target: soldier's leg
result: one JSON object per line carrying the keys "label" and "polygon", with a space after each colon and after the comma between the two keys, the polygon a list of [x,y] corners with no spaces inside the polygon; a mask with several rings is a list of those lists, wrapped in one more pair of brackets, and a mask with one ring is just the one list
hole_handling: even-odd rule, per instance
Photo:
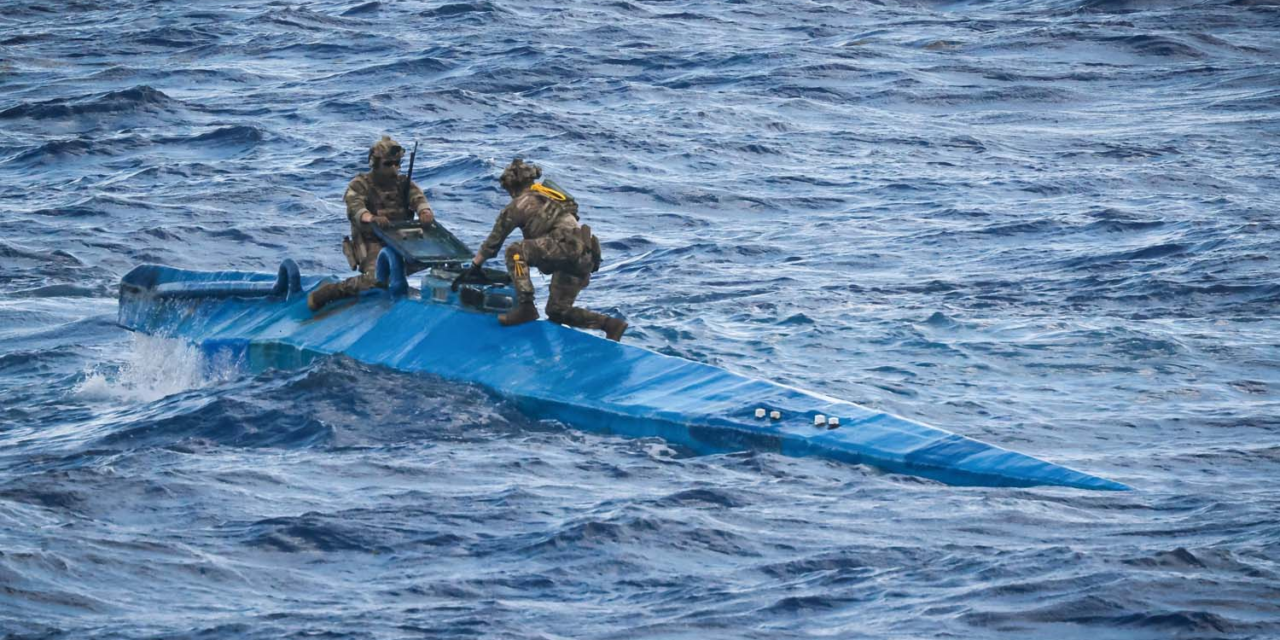
{"label": "soldier's leg", "polygon": [[526,245],[533,244],[529,241],[513,242],[507,248],[505,252],[505,258],[507,269],[517,295],[517,303],[522,304],[532,304],[534,300],[534,291],[529,270],[532,262],[528,259],[528,249]]}
{"label": "soldier's leg", "polygon": [[517,296],[516,305],[507,313],[499,315],[499,322],[505,326],[514,326],[535,320],[540,317],[534,304],[534,291],[529,270],[533,262],[530,258],[530,252],[535,257],[540,255],[540,250],[535,241],[526,240],[510,244],[505,252],[506,264]]}
{"label": "soldier's leg", "polygon": [[337,284],[340,295],[337,299],[357,296],[364,291],[379,286],[376,277],[376,267],[378,254],[384,246],[380,243],[366,243],[364,247],[364,254],[360,264],[360,275],[348,278]]}
{"label": "soldier's leg", "polygon": [[337,283],[326,283],[308,295],[308,306],[313,311],[318,310],[328,303],[357,296],[365,290],[379,286],[376,277],[376,268],[377,256],[382,247],[381,243],[366,243],[364,250],[364,256],[360,264],[361,275],[351,277]]}
{"label": "soldier's leg", "polygon": [[368,289],[376,287],[378,284],[374,273],[364,273],[360,275],[351,277],[339,282],[335,286],[336,290],[334,300],[357,296],[362,292]]}
{"label": "soldier's leg", "polygon": [[549,319],[558,323],[580,328],[604,330],[607,338],[618,341],[628,325],[625,321],[579,307],[573,306],[577,296],[590,283],[590,255],[583,252],[587,250],[576,236],[563,237],[546,247],[544,259],[553,272],[548,301],[546,308]]}
{"label": "soldier's leg", "polygon": [[573,306],[577,296],[589,283],[591,277],[571,274],[565,271],[560,271],[553,274],[547,304],[545,309],[549,320],[554,322],[580,328],[601,329],[608,316],[582,308]]}

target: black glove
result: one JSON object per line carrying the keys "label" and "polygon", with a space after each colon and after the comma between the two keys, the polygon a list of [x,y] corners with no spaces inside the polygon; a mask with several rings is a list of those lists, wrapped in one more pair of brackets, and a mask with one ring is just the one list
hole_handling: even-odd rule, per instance
{"label": "black glove", "polygon": [[469,268],[457,276],[453,281],[451,285],[451,290],[456,292],[462,284],[474,282],[485,282],[486,280],[484,273],[481,266],[477,265],[473,262]]}

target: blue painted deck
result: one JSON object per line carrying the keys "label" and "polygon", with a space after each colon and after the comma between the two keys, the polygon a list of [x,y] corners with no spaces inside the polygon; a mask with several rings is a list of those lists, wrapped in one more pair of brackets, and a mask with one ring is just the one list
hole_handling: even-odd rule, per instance
{"label": "blue painted deck", "polygon": [[[960,485],[1020,487],[1050,485],[1099,490],[1126,490],[1125,485],[844,401],[766,381],[741,376],[719,368],[620,343],[542,320],[508,329],[500,326],[491,312],[466,308],[441,273],[423,278],[423,294],[398,295],[375,289],[359,299],[331,305],[314,316],[307,308],[304,293],[321,283],[321,278],[300,278],[290,262],[277,275],[236,272],[195,272],[154,265],[138,266],[122,279],[118,322],[130,330],[186,339],[212,354],[228,354],[253,370],[299,367],[325,355],[342,354],[366,363],[480,385],[509,400],[535,418],[554,419],[583,430],[638,437],[656,436],[703,453],[749,450],[776,452],[791,456],[817,456]],[[814,427],[815,415],[839,417],[840,428]],[[779,411],[782,419],[756,418],[756,408]]]}

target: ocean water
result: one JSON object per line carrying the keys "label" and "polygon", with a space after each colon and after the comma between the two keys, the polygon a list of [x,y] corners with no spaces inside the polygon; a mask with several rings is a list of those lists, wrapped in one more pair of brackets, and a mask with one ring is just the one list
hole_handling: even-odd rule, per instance
{"label": "ocean water", "polygon": [[[502,1],[340,2],[5,0],[0,18],[0,638],[1152,638],[1280,638],[1280,8],[1276,0],[1005,0],[956,2],[654,1],[515,3]],[[415,173],[443,222],[474,246],[504,202],[495,177],[513,156],[533,160],[574,193],[604,245],[606,263],[581,302],[628,318],[630,343],[822,392],[1131,484],[1135,492],[958,488],[856,466],[756,453],[693,457],[660,441],[597,436],[531,418],[475,388],[329,358],[307,369],[249,374],[170,340],[131,335],[115,325],[117,281],[136,263],[268,271],[290,256],[309,274],[344,272],[342,191],[379,134],[420,144]]]}

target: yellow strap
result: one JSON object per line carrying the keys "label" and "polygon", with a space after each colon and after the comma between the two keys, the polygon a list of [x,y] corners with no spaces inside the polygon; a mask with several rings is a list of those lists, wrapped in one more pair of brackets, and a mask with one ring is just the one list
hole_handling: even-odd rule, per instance
{"label": "yellow strap", "polygon": [[545,186],[539,183],[535,183],[530,188],[532,191],[543,194],[552,199],[563,202],[568,200],[566,195],[560,192]]}

